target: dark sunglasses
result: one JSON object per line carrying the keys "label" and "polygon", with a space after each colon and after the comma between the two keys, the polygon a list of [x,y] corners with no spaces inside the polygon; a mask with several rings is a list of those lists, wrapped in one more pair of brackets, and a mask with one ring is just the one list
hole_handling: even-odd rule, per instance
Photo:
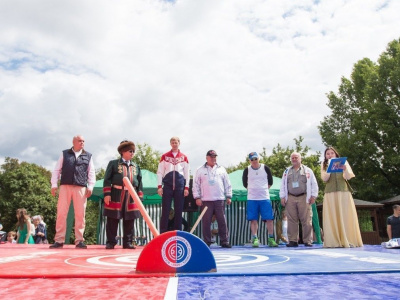
{"label": "dark sunglasses", "polygon": [[258,159],[259,158],[255,158],[251,159],[251,161],[257,161]]}
{"label": "dark sunglasses", "polygon": [[135,153],[135,151],[133,150],[129,150],[126,152]]}

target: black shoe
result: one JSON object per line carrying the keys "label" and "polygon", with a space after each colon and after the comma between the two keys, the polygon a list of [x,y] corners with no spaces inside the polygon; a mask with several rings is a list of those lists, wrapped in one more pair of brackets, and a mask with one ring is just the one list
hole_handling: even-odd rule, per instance
{"label": "black shoe", "polygon": [[307,247],[313,247],[312,243],[304,243],[304,246]]}
{"label": "black shoe", "polygon": [[106,249],[114,249],[114,247],[115,245],[108,243],[106,245]]}
{"label": "black shoe", "polygon": [[226,244],[222,244],[221,247],[224,248],[232,248],[232,245],[228,243],[224,243]]}
{"label": "black shoe", "polygon": [[298,247],[298,243],[296,242],[291,241],[287,244],[285,245],[288,247]]}
{"label": "black shoe", "polygon": [[83,243],[85,242],[81,241],[77,244],[76,243],[76,248],[81,249],[87,249],[87,246]]}
{"label": "black shoe", "polygon": [[59,248],[63,248],[63,243],[61,243],[55,242],[53,245],[49,246],[49,248],[54,249]]}
{"label": "black shoe", "polygon": [[130,244],[123,245],[123,249],[135,249],[137,248],[133,245],[129,243]]}

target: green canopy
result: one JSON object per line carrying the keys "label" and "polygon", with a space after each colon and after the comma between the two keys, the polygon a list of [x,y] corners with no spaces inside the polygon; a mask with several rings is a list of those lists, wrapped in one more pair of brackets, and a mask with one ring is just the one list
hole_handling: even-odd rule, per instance
{"label": "green canopy", "polygon": [[[153,204],[160,203],[161,199],[157,192],[158,183],[157,180],[157,175],[147,170],[142,170],[143,191],[144,195],[143,199],[146,204]],[[233,194],[232,201],[247,201],[247,189],[245,189],[242,182],[242,178],[243,170],[238,170],[229,174],[229,176],[232,186]],[[96,181],[91,197],[88,199],[98,202],[99,200],[104,198],[103,189],[103,179]],[[269,191],[271,200],[280,200],[279,194],[281,179],[277,177],[273,177],[273,184]]]}
{"label": "green canopy", "polygon": [[[243,185],[242,178],[243,174],[243,170],[238,170],[229,174],[229,177],[232,185],[233,195],[232,200],[235,201],[243,201],[247,200],[247,190]],[[279,194],[281,182],[281,178],[275,177],[273,177],[273,184],[271,187],[269,191],[270,195],[270,199],[276,201],[280,200]]]}
{"label": "green canopy", "polygon": [[[158,184],[157,179],[157,175],[147,170],[142,170],[142,174],[143,190],[144,195],[143,200],[145,200],[147,204],[152,204],[152,202],[157,203],[161,202],[161,197],[158,195],[157,190]],[[96,181],[91,197],[88,199],[98,202],[99,200],[104,198],[103,190],[103,186],[104,178]]]}

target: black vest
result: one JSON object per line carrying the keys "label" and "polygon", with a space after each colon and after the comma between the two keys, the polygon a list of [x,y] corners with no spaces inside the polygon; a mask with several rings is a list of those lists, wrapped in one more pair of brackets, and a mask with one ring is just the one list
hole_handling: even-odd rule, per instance
{"label": "black vest", "polygon": [[61,178],[60,185],[70,185],[87,186],[88,178],[88,172],[89,164],[92,154],[83,150],[81,154],[76,158],[73,149],[68,149],[63,151],[63,162],[61,174]]}

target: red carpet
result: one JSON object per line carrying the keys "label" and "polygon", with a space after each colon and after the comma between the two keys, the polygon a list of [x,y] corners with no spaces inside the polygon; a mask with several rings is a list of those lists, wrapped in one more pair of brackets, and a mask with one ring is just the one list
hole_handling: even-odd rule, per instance
{"label": "red carpet", "polygon": [[134,299],[164,299],[170,277],[175,274],[135,274],[136,263],[143,246],[133,250],[126,250],[118,246],[113,250],[106,250],[104,246],[96,245],[90,246],[86,249],[75,249],[75,245],[65,245],[63,249],[49,249],[49,245],[0,244],[0,299],[121,299],[125,298]]}
{"label": "red carpet", "polygon": [[175,274],[136,274],[135,269],[137,260],[143,247],[139,247],[134,250],[123,249],[119,245],[113,250],[106,250],[104,246],[98,245],[88,246],[88,249],[75,249],[75,245],[66,245],[61,249],[49,249],[49,245],[32,245],[10,244],[2,244],[0,247],[0,278],[95,278],[104,277],[111,278],[144,277],[171,277]]}

